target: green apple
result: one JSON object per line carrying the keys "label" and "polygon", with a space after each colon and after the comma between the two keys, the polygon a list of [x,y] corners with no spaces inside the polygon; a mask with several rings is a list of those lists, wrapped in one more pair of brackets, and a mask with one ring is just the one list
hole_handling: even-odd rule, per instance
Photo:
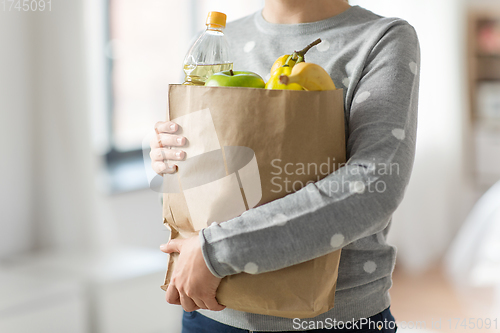
{"label": "green apple", "polygon": [[228,71],[222,71],[214,74],[209,77],[205,83],[205,86],[215,86],[236,87],[265,88],[265,83],[261,76],[255,73],[247,71],[236,71],[230,70]]}

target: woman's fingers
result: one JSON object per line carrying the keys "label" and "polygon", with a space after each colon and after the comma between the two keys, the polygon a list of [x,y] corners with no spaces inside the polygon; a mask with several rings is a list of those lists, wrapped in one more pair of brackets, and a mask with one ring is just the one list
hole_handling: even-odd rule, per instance
{"label": "woman's fingers", "polygon": [[163,146],[184,146],[186,142],[186,138],[182,136],[175,135],[169,134],[164,134],[160,133],[159,137]]}
{"label": "woman's fingers", "polygon": [[204,304],[206,305],[209,310],[216,311],[220,311],[226,308],[224,305],[219,304],[217,300],[213,297],[212,298],[208,298],[203,300]]}
{"label": "woman's fingers", "polygon": [[178,293],[180,294],[180,300],[181,304],[185,311],[190,312],[200,309],[200,307],[196,305],[196,304],[191,298],[186,295],[182,293]]}
{"label": "woman's fingers", "polygon": [[154,138],[152,143],[155,142],[160,146],[180,146],[184,145],[186,141],[184,137],[177,135],[171,134],[176,132],[179,128],[179,125],[173,122],[168,121],[166,122],[159,122],[155,124],[156,139]]}
{"label": "woman's fingers", "polygon": [[179,292],[178,291],[173,282],[171,282],[168,287],[166,293],[166,301],[171,304],[181,305],[180,296]]}
{"label": "woman's fingers", "polygon": [[151,160],[154,161],[175,160],[183,160],[185,156],[185,152],[181,150],[168,149],[164,148],[154,148],[156,149],[151,149],[150,156]]}
{"label": "woman's fingers", "polygon": [[185,152],[177,149],[171,149],[168,147],[178,147],[186,145],[186,138],[182,136],[173,134],[179,129],[179,125],[173,122],[168,121],[166,122],[157,122],[155,125],[155,129],[156,135],[152,138],[150,143],[151,149],[150,156],[152,160],[152,167],[155,172],[161,175],[167,173],[174,173],[177,169],[176,165],[166,163],[167,160],[171,161],[182,160],[185,158]]}
{"label": "woman's fingers", "polygon": [[159,174],[172,173],[176,172],[176,164],[167,164],[166,161],[167,160],[171,161],[182,160],[185,158],[185,152],[180,150],[175,150],[163,148],[157,148],[151,150],[150,155],[152,162],[152,166],[154,171]]}
{"label": "woman's fingers", "polygon": [[170,121],[166,121],[164,122],[160,121],[155,124],[155,130],[160,133],[175,133],[178,129],[178,124],[175,123]]}
{"label": "woman's fingers", "polygon": [[[155,148],[173,146],[184,146],[186,142],[186,138],[185,137],[172,134],[171,134],[162,133],[158,134],[152,138],[150,144],[151,148]],[[160,145],[161,142],[161,147]]]}
{"label": "woman's fingers", "polygon": [[165,174],[171,174],[176,172],[177,168],[177,166],[175,165],[170,165],[166,163],[161,161],[162,162],[154,162],[152,163],[152,167],[155,172],[160,175]]}
{"label": "woman's fingers", "polygon": [[160,121],[155,124],[155,128],[156,136],[152,138],[150,144],[152,148],[162,147],[169,146],[181,146],[186,143],[186,139],[182,136],[172,134],[178,131],[179,125],[175,123],[170,121],[162,122]]}
{"label": "woman's fingers", "polygon": [[192,298],[192,299],[196,305],[197,306],[201,309],[209,309],[205,302],[202,300],[198,298]]}

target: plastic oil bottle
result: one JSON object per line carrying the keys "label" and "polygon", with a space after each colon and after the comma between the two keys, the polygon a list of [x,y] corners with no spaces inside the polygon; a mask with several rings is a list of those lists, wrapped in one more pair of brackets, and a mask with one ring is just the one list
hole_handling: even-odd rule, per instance
{"label": "plastic oil bottle", "polygon": [[196,41],[189,50],[184,60],[184,67],[185,77],[183,85],[204,85],[205,81],[213,74],[218,72],[232,69],[233,65],[229,51],[229,47],[224,35],[223,30],[226,24],[226,15],[219,12],[209,12],[206,21],[206,29]]}

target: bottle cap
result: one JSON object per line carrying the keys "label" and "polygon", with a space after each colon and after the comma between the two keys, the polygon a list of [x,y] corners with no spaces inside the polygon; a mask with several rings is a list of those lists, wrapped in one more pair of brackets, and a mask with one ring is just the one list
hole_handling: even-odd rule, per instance
{"label": "bottle cap", "polygon": [[227,18],[226,14],[219,12],[211,11],[213,12],[209,12],[207,17],[206,24],[207,26],[211,26],[213,25],[225,28],[226,24],[226,18]]}

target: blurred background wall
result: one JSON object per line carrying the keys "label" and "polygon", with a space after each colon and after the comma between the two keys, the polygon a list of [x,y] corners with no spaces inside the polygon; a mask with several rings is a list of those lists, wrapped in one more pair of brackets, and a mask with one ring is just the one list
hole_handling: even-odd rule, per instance
{"label": "blurred background wall", "polygon": [[[22,11],[0,8],[0,139],[1,154],[0,175],[0,282],[0,332],[25,332],[37,323],[51,332],[138,332],[135,327],[142,327],[141,332],[178,332],[180,308],[166,305],[160,288],[167,258],[159,252],[157,247],[168,239],[168,233],[162,222],[159,195],[146,188],[143,167],[135,158],[144,130],[165,117],[167,83],[179,81],[182,59],[194,34],[202,28],[206,11],[215,10],[226,11],[230,20],[252,13],[262,6],[263,1],[241,2],[227,1],[124,1],[55,1],[43,11]],[[493,185],[494,181],[478,181],[470,94],[468,26],[469,12],[500,7],[499,1],[433,0],[351,0],[351,5],[359,5],[381,15],[403,17],[415,27],[420,39],[422,54],[418,144],[413,176],[404,201],[395,215],[390,241],[398,247],[398,269],[418,276],[441,263],[476,201]],[[54,323],[51,316],[61,317],[63,310],[71,320]],[[52,311],[43,304],[52,299]],[[494,149],[486,154],[500,154]]]}
{"label": "blurred background wall", "polygon": [[463,141],[466,135],[464,120],[467,116],[467,102],[465,52],[466,19],[464,1],[458,0],[424,1],[410,1],[398,2],[383,0],[381,1],[355,1],[362,6],[370,8],[375,12],[385,16],[402,17],[411,23],[416,29],[421,45],[421,74],[417,144],[417,153],[411,181],[406,193],[406,198],[395,215],[391,239],[398,247],[400,263],[410,270],[422,270],[431,265],[440,258],[465,217],[471,204],[470,197],[470,180],[465,171]]}

